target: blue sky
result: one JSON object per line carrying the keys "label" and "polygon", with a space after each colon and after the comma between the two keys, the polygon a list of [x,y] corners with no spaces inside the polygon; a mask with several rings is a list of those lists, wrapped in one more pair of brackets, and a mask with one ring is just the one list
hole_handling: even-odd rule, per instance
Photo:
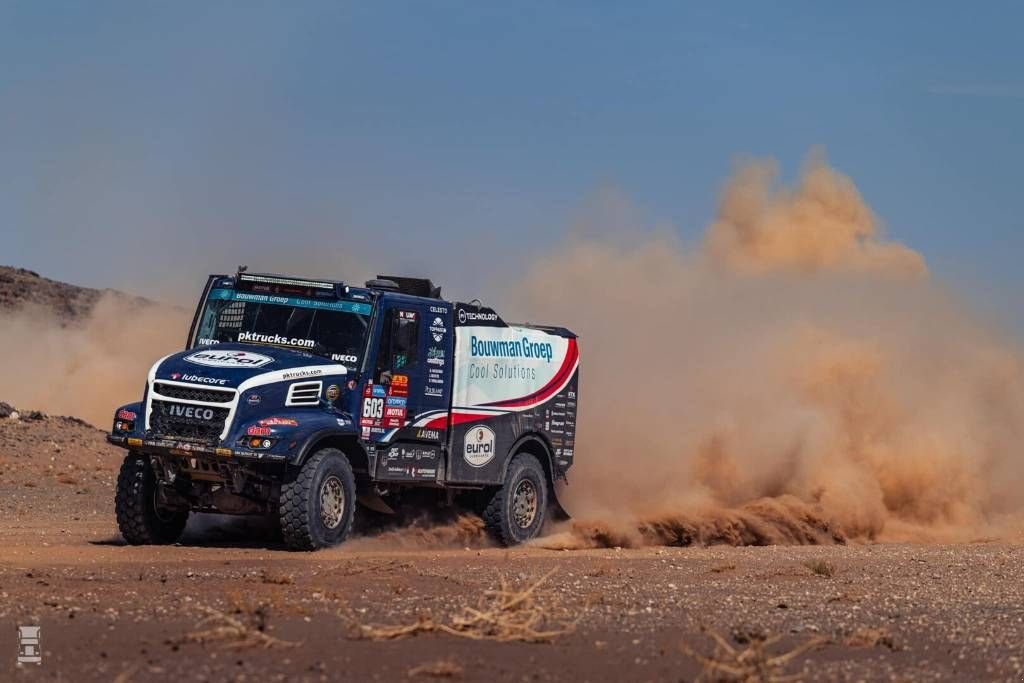
{"label": "blue sky", "polygon": [[608,3],[604,2],[126,3],[2,2],[0,16],[0,260],[62,279],[170,298],[188,282],[239,263],[329,275],[386,265],[428,273],[470,296],[496,269],[555,245],[587,200],[608,185],[626,194],[651,222],[668,221],[688,240],[696,240],[713,214],[717,193],[737,157],[772,156],[791,177],[810,148],[823,145],[831,163],[851,176],[893,236],[923,252],[935,271],[998,315],[1024,326],[1020,257],[1024,252],[1021,171],[1024,154],[1024,5],[1017,3]]}

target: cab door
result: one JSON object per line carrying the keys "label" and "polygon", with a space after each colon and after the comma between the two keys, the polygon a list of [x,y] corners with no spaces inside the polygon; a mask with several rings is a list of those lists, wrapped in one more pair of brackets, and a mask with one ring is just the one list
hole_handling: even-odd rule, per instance
{"label": "cab door", "polygon": [[441,446],[445,442],[451,382],[452,323],[450,305],[442,301],[437,302],[396,299],[382,302],[378,348],[374,368],[364,388],[360,423],[364,439],[376,443],[377,479],[441,479],[443,472]]}

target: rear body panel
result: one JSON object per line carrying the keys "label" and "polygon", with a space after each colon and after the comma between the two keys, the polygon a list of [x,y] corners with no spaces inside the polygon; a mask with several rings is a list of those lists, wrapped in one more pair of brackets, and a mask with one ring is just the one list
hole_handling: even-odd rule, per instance
{"label": "rear body panel", "polygon": [[575,448],[579,353],[576,336],[569,332],[506,324],[492,309],[456,304],[453,384],[449,440],[450,466],[448,481],[463,483],[497,483],[501,481],[514,445],[527,435],[536,435],[544,441],[550,450],[555,478],[562,476],[572,463]]}

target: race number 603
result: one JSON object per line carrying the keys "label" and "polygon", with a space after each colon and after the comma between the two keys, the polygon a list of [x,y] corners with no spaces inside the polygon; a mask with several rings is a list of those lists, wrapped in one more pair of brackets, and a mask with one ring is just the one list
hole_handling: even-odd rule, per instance
{"label": "race number 603", "polygon": [[384,398],[368,398],[363,401],[362,417],[367,418],[379,419],[383,417],[384,409]]}

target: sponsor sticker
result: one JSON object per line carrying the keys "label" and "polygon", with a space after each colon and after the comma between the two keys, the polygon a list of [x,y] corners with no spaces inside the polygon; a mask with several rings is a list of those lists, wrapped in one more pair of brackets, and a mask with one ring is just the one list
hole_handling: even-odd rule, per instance
{"label": "sponsor sticker", "polygon": [[550,363],[553,357],[553,344],[536,342],[524,336],[521,340],[487,339],[480,339],[473,334],[470,339],[470,355],[474,357],[491,358],[533,358],[542,359]]}
{"label": "sponsor sticker", "polygon": [[437,441],[440,440],[440,431],[435,429],[421,429],[417,431],[416,438],[420,439]]}
{"label": "sponsor sticker", "polygon": [[394,375],[391,380],[388,391],[389,395],[396,396],[408,396],[408,376],[404,375]]}
{"label": "sponsor sticker", "polygon": [[407,397],[397,396],[390,396],[386,398],[386,405],[390,407],[398,407],[405,408],[407,405]]}
{"label": "sponsor sticker", "polygon": [[191,363],[210,367],[233,368],[260,368],[273,362],[273,358],[260,354],[248,351],[227,351],[203,350],[186,356],[184,360]]}
{"label": "sponsor sticker", "polygon": [[246,331],[240,332],[237,336],[237,341],[245,343],[261,343],[302,348],[315,348],[317,344],[316,340],[300,338],[290,338],[275,334],[271,335]]}
{"label": "sponsor sticker", "polygon": [[440,316],[436,316],[433,320],[429,328],[432,337],[436,343],[442,342],[447,331],[444,321]]}
{"label": "sponsor sticker", "polygon": [[497,314],[493,312],[474,311],[470,311],[463,308],[458,309],[458,319],[459,323],[464,325],[468,322],[495,322],[499,319]]}
{"label": "sponsor sticker", "polygon": [[443,397],[443,388],[435,386],[426,386],[424,390],[424,395],[430,397]]}
{"label": "sponsor sticker", "polygon": [[259,420],[258,424],[264,426],[286,426],[293,427],[299,424],[297,420],[289,418],[277,417],[270,417]]}
{"label": "sponsor sticker", "polygon": [[282,378],[283,380],[287,380],[319,376],[323,374],[323,369],[319,368],[315,368],[311,369],[307,369],[283,373]]}
{"label": "sponsor sticker", "polygon": [[495,456],[495,433],[488,427],[480,425],[471,428],[465,433],[463,453],[465,461],[472,467],[483,467],[492,461]]}
{"label": "sponsor sticker", "polygon": [[338,385],[332,385],[327,388],[326,393],[326,398],[331,402],[336,401],[340,394],[340,389]]}
{"label": "sponsor sticker", "polygon": [[186,382],[224,386],[229,381],[226,379],[206,377],[193,374],[185,374],[176,372],[171,374],[171,379]]}

